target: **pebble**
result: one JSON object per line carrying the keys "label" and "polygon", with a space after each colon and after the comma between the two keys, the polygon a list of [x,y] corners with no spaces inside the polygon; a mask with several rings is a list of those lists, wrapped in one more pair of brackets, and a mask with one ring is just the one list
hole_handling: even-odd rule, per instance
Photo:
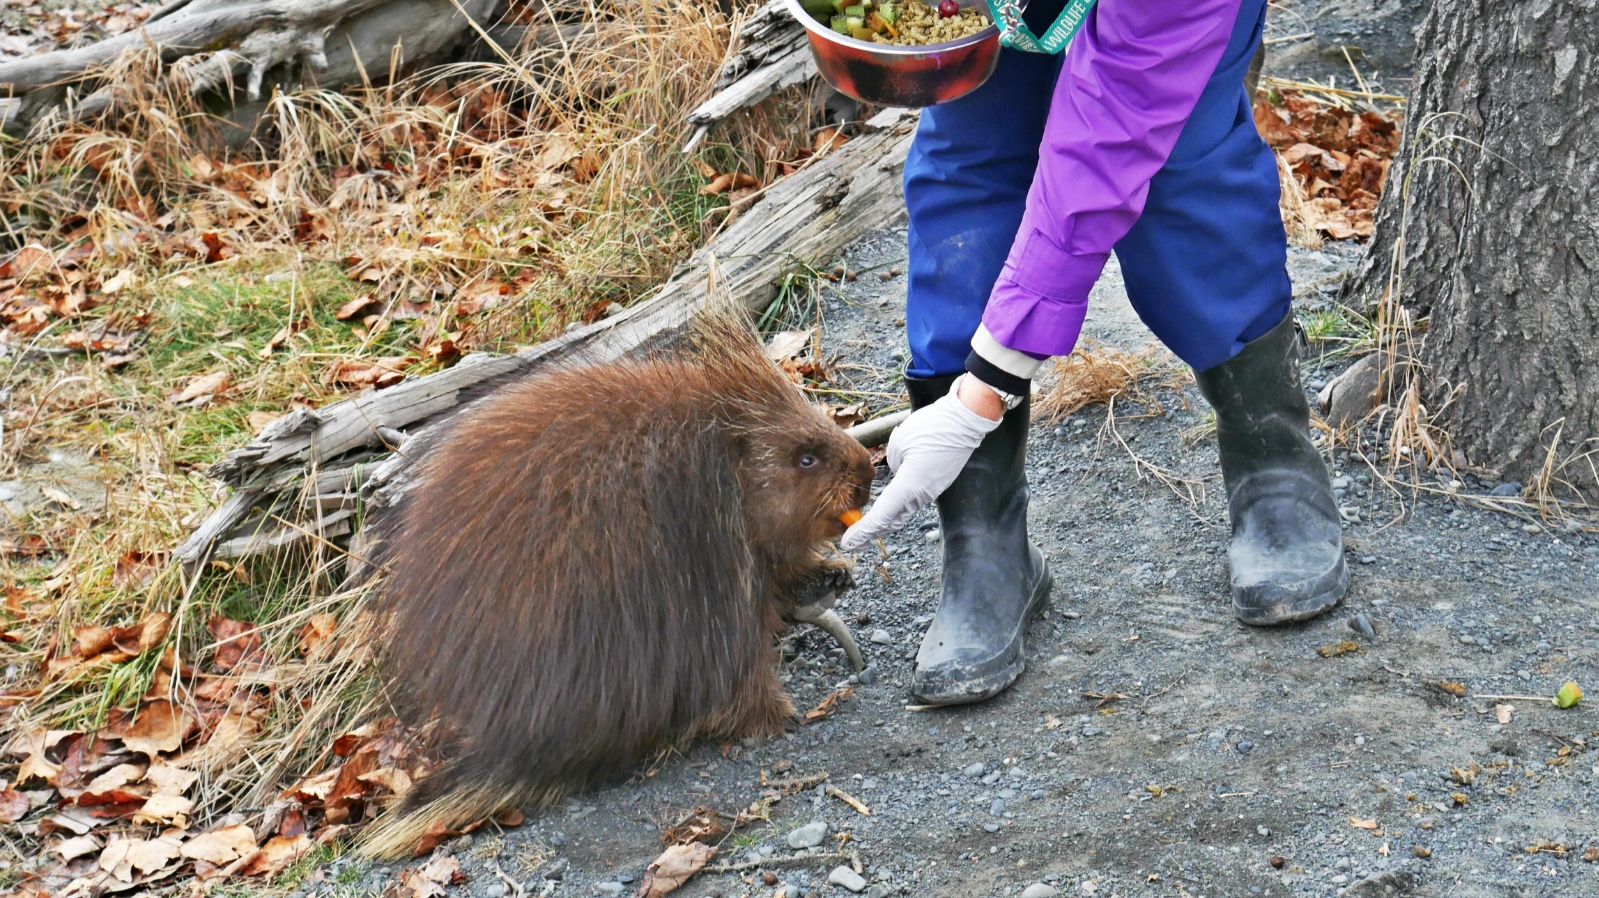
{"label": "pebble", "polygon": [[793,849],[803,849],[812,847],[822,844],[826,837],[828,825],[825,821],[816,821],[789,832],[786,843]]}
{"label": "pebble", "polygon": [[983,826],[984,830],[989,833],[996,833],[999,829],[999,825],[994,823],[988,823]]}
{"label": "pebble", "polygon": [[870,641],[876,644],[883,645],[891,645],[893,641],[891,634],[887,630],[879,628],[873,631],[869,637]]}
{"label": "pebble", "polygon": [[484,893],[489,898],[502,898],[508,891],[507,886],[503,883],[492,883],[485,888]]}
{"label": "pebble", "polygon": [[854,872],[850,867],[841,865],[830,871],[827,880],[829,884],[840,886],[852,892],[858,893],[864,891],[867,886],[867,882],[861,875]]}
{"label": "pebble", "polygon": [[624,890],[623,883],[612,881],[610,882],[603,882],[596,885],[596,889],[604,893],[615,895],[621,894]]}
{"label": "pebble", "polygon": [[1004,799],[996,798],[991,802],[990,812],[992,816],[1000,816],[1005,812],[1006,805]]}
{"label": "pebble", "polygon": [[996,769],[991,772],[981,780],[982,784],[987,785],[992,785],[998,781],[1002,775],[1001,771]]}
{"label": "pebble", "polygon": [[935,528],[927,531],[923,534],[924,540],[929,543],[933,543],[939,541],[942,535],[940,530]]}
{"label": "pebble", "polygon": [[1047,662],[1047,666],[1052,667],[1057,667],[1070,661],[1070,656],[1066,654],[1061,654],[1052,658]]}
{"label": "pebble", "polygon": [[1354,615],[1349,621],[1349,627],[1362,635],[1369,637],[1374,637],[1375,633],[1374,629],[1368,616],[1363,612]]}
{"label": "pebble", "polygon": [[1022,891],[1020,898],[1054,898],[1060,894],[1059,890],[1047,884],[1039,882],[1031,884]]}
{"label": "pebble", "polygon": [[861,671],[855,675],[861,685],[871,685],[876,681],[877,672],[875,664],[869,664]]}
{"label": "pebble", "polygon": [[1082,732],[1085,737],[1099,735],[1104,732],[1102,728],[1092,725],[1084,727]]}
{"label": "pebble", "polygon": [[1490,495],[1504,497],[1512,497],[1520,495],[1522,484],[1518,482],[1506,482],[1498,485],[1490,491]]}
{"label": "pebble", "polygon": [[1469,635],[1463,635],[1457,638],[1461,644],[1468,645],[1473,645],[1477,642],[1476,638]]}
{"label": "pebble", "polygon": [[975,762],[962,769],[961,773],[969,777],[975,777],[983,775],[985,771],[985,765],[981,762]]}
{"label": "pebble", "polygon": [[1246,754],[1253,750],[1254,745],[1251,741],[1244,739],[1237,742],[1235,746],[1236,750],[1242,754]]}

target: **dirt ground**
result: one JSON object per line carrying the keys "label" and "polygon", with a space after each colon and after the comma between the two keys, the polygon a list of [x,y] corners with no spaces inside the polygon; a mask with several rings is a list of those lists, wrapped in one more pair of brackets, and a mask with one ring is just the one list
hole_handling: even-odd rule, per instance
{"label": "dirt ground", "polygon": [[[1212,437],[1198,437],[1207,410],[1192,386],[1162,395],[1165,415],[1114,422],[1131,453],[1204,487],[1194,504],[1140,470],[1111,432],[1103,404],[1035,430],[1029,450],[1032,536],[1048,554],[1056,580],[1052,610],[1029,631],[1026,671],[1015,688],[984,704],[941,710],[907,709],[910,662],[937,601],[940,542],[930,510],[858,565],[860,585],[838,605],[857,630],[875,675],[827,718],[767,744],[695,747],[622,785],[588,794],[500,836],[467,837],[453,846],[469,878],[462,894],[497,898],[511,891],[490,864],[533,895],[632,894],[668,827],[700,806],[732,815],[771,794],[761,780],[818,776],[867,805],[870,815],[809,789],[771,804],[771,820],[727,835],[713,863],[759,863],[736,874],[699,875],[678,892],[686,897],[850,894],[827,880],[840,848],[858,853],[871,895],[1012,896],[1037,883],[1074,895],[1599,896],[1599,865],[1581,859],[1599,840],[1599,719],[1592,702],[1564,712],[1543,701],[1478,699],[1479,694],[1551,695],[1565,680],[1599,684],[1599,523],[1582,533],[1377,485],[1370,467],[1341,453],[1334,467],[1346,514],[1352,591],[1334,611],[1306,624],[1259,631],[1232,620],[1225,569],[1226,516]],[[885,389],[903,351],[904,277],[878,278],[904,257],[902,231],[866,239],[845,258],[860,278],[824,295],[823,343],[857,390]],[[817,631],[795,631],[784,671],[799,707],[809,707],[851,680],[834,647]],[[1088,337],[1133,351],[1149,344],[1112,271],[1095,292]],[[1332,245],[1325,252],[1292,251],[1301,314],[1312,312],[1359,249]],[[355,893],[380,890],[401,865],[364,870],[354,863],[329,872]],[[788,833],[817,820],[828,824],[824,845],[795,852]],[[1327,658],[1320,650],[1348,640],[1356,649]],[[1375,636],[1353,630],[1354,614],[1366,614]],[[1470,482],[1462,493],[1487,493],[1494,484]],[[1306,376],[1313,385],[1327,375],[1312,362]],[[1496,704],[1513,704],[1508,723],[1499,722]],[[1463,683],[1463,699],[1436,684]]]}

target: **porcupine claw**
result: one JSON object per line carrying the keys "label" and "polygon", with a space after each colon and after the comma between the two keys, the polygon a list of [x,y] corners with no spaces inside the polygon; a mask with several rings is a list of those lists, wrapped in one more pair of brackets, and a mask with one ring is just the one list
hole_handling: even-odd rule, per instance
{"label": "porcupine claw", "polygon": [[858,645],[847,625],[831,607],[836,598],[836,594],[830,592],[814,604],[795,607],[792,613],[793,619],[800,622],[811,623],[821,628],[834,638],[845,651],[853,670],[858,673],[864,669],[866,664]]}

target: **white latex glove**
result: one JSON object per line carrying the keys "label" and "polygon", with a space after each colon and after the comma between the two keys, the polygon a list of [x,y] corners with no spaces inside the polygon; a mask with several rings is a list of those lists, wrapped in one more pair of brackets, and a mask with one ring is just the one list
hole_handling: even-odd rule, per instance
{"label": "white latex glove", "polygon": [[984,437],[999,426],[1000,421],[989,419],[968,408],[957,395],[962,379],[957,379],[948,394],[934,403],[916,411],[894,430],[887,445],[886,459],[894,477],[861,519],[845,532],[838,543],[843,551],[856,551],[887,534],[901,529],[916,512],[934,500],[952,484]]}

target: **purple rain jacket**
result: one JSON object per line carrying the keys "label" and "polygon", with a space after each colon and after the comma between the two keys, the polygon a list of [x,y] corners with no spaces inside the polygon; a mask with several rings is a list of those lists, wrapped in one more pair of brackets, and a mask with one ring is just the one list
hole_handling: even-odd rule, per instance
{"label": "purple rain jacket", "polygon": [[1149,182],[1164,165],[1228,43],[1241,0],[1103,0],[1068,48],[1055,89],[1024,217],[971,346],[984,361],[1013,376],[1030,380],[1047,357],[1071,353],[1086,316],[1087,295],[1102,271],[1113,245],[1131,229],[1143,210]]}

